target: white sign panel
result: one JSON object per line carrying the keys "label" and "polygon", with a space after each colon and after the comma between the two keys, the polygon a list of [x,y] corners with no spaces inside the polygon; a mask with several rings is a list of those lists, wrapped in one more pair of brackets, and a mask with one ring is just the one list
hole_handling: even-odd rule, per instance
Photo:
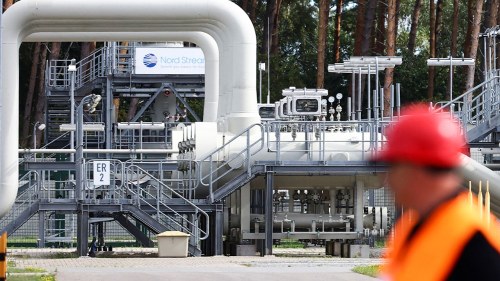
{"label": "white sign panel", "polygon": [[150,48],[145,47],[143,48],[135,48],[135,74],[205,74],[205,60],[203,52],[200,48]]}
{"label": "white sign panel", "polygon": [[93,163],[94,185],[98,186],[105,185],[110,185],[110,161],[94,161]]}

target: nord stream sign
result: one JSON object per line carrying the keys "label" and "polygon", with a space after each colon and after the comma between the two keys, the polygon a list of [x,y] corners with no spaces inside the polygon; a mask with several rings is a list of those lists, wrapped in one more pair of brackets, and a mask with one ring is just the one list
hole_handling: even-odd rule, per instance
{"label": "nord stream sign", "polygon": [[135,48],[135,74],[205,74],[205,60],[203,52],[200,48]]}

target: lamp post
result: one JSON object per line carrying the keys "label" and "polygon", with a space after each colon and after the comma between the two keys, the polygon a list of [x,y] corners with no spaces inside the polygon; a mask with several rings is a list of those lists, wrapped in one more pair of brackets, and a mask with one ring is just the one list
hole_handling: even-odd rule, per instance
{"label": "lamp post", "polygon": [[[68,70],[70,77],[70,124],[73,125],[75,124],[75,119],[74,121],[75,113],[75,102],[74,97],[75,87],[76,65],[76,60],[72,58],[71,63],[68,67]],[[74,133],[72,130],[70,133],[70,149],[74,149]],[[74,155],[73,152],[70,156],[70,161],[74,163]]]}
{"label": "lamp post", "polygon": [[474,59],[470,58],[454,58],[450,56],[447,58],[432,58],[427,60],[427,65],[430,66],[449,66],[450,68],[449,74],[450,76],[450,82],[449,86],[450,94],[450,103],[453,99],[453,66],[463,66],[474,65],[475,61]]}
{"label": "lamp post", "polygon": [[[266,67],[265,63],[260,63],[258,64],[259,70],[259,103],[262,103],[262,71],[265,71]],[[268,95],[267,102],[268,104],[269,102],[269,97]]]}
{"label": "lamp post", "polygon": [[[43,131],[45,129],[46,125],[38,121],[34,124],[33,131],[33,148],[36,149],[37,144],[37,140],[36,136],[37,132],[36,131],[38,130]],[[36,159],[36,153],[34,153],[34,159]]]}
{"label": "lamp post", "polygon": [[95,110],[101,99],[100,95],[92,94],[84,97],[78,106],[76,112],[76,136],[77,140],[76,153],[76,163],[75,161],[76,169],[75,173],[76,175],[76,192],[75,199],[76,201],[83,200],[83,162],[83,148],[84,144],[83,135],[83,107],[86,106],[89,113],[93,113]]}

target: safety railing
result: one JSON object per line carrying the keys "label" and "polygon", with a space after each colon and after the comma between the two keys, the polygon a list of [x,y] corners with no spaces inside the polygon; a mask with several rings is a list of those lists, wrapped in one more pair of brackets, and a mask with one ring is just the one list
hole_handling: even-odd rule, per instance
{"label": "safety railing", "polygon": [[71,60],[50,60],[47,67],[46,74],[46,80],[47,86],[51,87],[60,88],[70,88],[70,72],[68,71],[68,67],[71,63]]}
{"label": "safety railing", "polygon": [[[136,165],[130,165],[125,168],[125,187],[133,196],[132,198],[136,200],[137,207],[141,209],[142,205],[153,209],[156,213],[157,217],[163,221],[170,228],[178,229],[195,237],[195,241],[199,240],[203,240],[207,238],[209,234],[209,218],[208,214],[189,200],[185,198],[179,193],[165,184],[143,169]],[[192,207],[195,213],[195,221],[193,222],[186,218],[169,206],[164,201],[173,198],[177,198],[181,199],[183,203]],[[201,229],[198,224],[198,215],[205,217],[205,230]],[[143,177],[147,177],[147,181],[141,182]],[[174,218],[170,215],[165,214],[165,209],[168,213],[173,214]],[[146,189],[141,186],[146,183]]]}
{"label": "safety railing", "polygon": [[67,243],[71,244],[76,243],[76,237],[75,233],[76,227],[76,223],[75,214],[53,212],[46,214],[45,221],[45,228],[45,240],[43,244],[50,243]]}
{"label": "safety railing", "polygon": [[172,172],[179,169],[179,166],[183,164],[182,162],[188,162],[179,159],[175,160],[151,160],[143,159],[139,160],[131,159],[124,162],[125,167],[136,164],[142,167],[142,169],[153,175],[158,180],[173,189],[184,197],[191,200],[195,198],[195,189],[199,183],[198,177],[196,175],[193,171],[198,171],[197,162],[192,160],[189,161],[194,169],[187,171],[187,178],[182,174],[177,172],[173,173]]}
{"label": "safety railing", "polygon": [[[124,189],[124,165],[121,161],[114,159],[92,159],[85,162],[84,173],[85,171],[85,186],[84,190],[85,194],[84,198],[92,200],[96,202],[102,203],[107,201],[111,203],[117,203],[119,199],[126,199],[126,195]],[[96,161],[108,161],[110,166],[106,168],[110,175],[110,185],[94,185],[94,179],[97,175],[94,174],[93,166]]]}
{"label": "safety railing", "polygon": [[118,42],[113,42],[109,45],[110,63],[112,72],[116,74],[129,74],[133,73],[134,67],[134,63],[135,45],[123,45]]}
{"label": "safety railing", "polygon": [[500,114],[500,91],[500,76],[492,76],[492,77],[443,105],[439,104],[434,108],[437,110],[441,110],[448,111],[455,115],[461,122],[463,127],[464,132],[468,132],[468,125],[476,126],[484,122],[489,121]]}
{"label": "safety railing", "polygon": [[[251,156],[252,156],[260,151],[264,148],[264,139],[265,131],[263,125],[259,124],[254,124],[232,138],[222,146],[209,154],[204,158],[199,161],[199,176],[201,184],[209,187],[210,194],[212,194],[214,186],[218,181],[226,176],[233,171],[245,168],[249,177],[251,174]],[[242,146],[240,142],[244,141],[246,145]]]}
{"label": "safety railing", "polygon": [[136,148],[141,149],[145,148],[168,149],[172,148],[171,128],[176,126],[179,123],[155,122],[129,122],[125,123],[120,123],[115,126],[114,131],[114,141],[116,148],[121,149]]}
{"label": "safety railing", "polygon": [[107,72],[107,48],[100,48],[95,51],[88,56],[77,62],[76,67],[77,70],[75,80],[75,88],[79,88],[86,84],[86,83],[91,82],[98,78],[105,77]]}
{"label": "safety railing", "polygon": [[[377,150],[381,148],[384,142],[384,133],[385,127],[391,122],[373,120],[371,121],[319,121],[315,122],[305,121],[282,121],[270,122],[266,124],[266,129],[267,151],[275,153],[275,160],[277,163],[293,159],[295,161],[312,161],[329,162],[357,160],[365,161],[370,159]],[[287,154],[286,158],[282,157]],[[293,157],[289,156],[293,153]]]}
{"label": "safety railing", "polygon": [[[75,86],[75,90],[93,81],[98,78],[106,77],[109,72],[116,73],[133,73],[134,65],[134,56],[135,46],[125,46],[115,43],[111,43],[104,47],[97,49],[89,55],[76,63]],[[68,90],[71,85],[70,72],[68,68],[71,64],[71,60],[50,60],[47,67],[46,86]]]}
{"label": "safety railing", "polygon": [[18,216],[25,210],[31,206],[38,198],[39,184],[39,173],[35,171],[30,171],[23,175],[19,180],[19,191],[14,204],[12,208],[0,221],[0,230],[4,228],[8,224],[12,221]]}

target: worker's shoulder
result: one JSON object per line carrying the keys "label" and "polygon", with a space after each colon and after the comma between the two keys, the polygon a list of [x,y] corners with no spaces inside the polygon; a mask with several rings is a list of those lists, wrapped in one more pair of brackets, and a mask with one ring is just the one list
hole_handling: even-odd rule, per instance
{"label": "worker's shoulder", "polygon": [[498,220],[495,216],[488,214],[484,208],[482,209],[476,204],[471,204],[461,196],[458,196],[451,205],[449,210],[448,215],[455,225],[455,227],[466,228],[471,234],[471,241],[483,241],[480,239],[483,239],[500,252],[500,240],[497,238],[500,237],[500,224]]}
{"label": "worker's shoulder", "polygon": [[467,242],[461,252],[457,261],[450,272],[446,280],[450,281],[471,280],[483,280],[481,281],[497,280],[500,273],[500,254],[499,249],[494,246],[484,234],[481,230],[477,230]]}

